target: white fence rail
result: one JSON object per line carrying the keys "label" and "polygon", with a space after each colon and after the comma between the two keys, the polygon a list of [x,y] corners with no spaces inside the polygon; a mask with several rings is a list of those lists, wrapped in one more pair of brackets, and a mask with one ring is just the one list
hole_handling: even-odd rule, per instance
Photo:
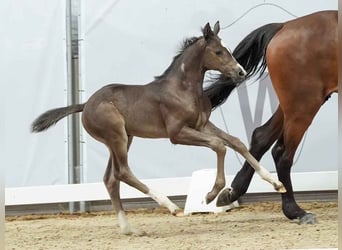
{"label": "white fence rail", "polygon": [[[108,200],[109,196],[103,183],[89,183],[87,184],[75,184],[59,185],[37,186],[28,187],[8,188],[5,189],[5,206],[16,205],[36,204],[57,203],[80,201],[85,201]],[[319,172],[293,173],[292,178],[293,186],[295,191],[318,191],[337,190],[338,186],[338,175],[337,171],[328,171],[326,172]],[[187,195],[191,177],[183,177],[181,178],[147,179],[142,181],[147,185],[163,193],[168,196],[174,196]],[[274,192],[272,186],[256,176],[253,179],[249,189],[253,193],[265,193]],[[121,184],[121,198],[126,199],[147,197],[147,196],[125,184]],[[230,183],[234,176],[226,176],[227,183]]]}

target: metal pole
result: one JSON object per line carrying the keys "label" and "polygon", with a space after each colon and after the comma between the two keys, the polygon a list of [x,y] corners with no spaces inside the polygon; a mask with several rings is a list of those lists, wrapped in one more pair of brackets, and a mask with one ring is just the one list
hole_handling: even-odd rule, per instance
{"label": "metal pole", "polygon": [[[73,175],[74,183],[83,183],[83,178],[82,169],[83,163],[81,160],[81,142],[80,140],[81,136],[80,117],[79,113],[73,116],[74,119],[72,123],[73,137]],[[72,69],[73,95],[73,103],[80,103],[79,88],[80,90],[79,81],[79,60],[78,55],[73,55],[72,59],[73,65]],[[85,212],[85,202],[81,201],[78,208],[80,212]]]}
{"label": "metal pole", "polygon": [[[79,103],[79,96],[78,91],[79,87],[78,74],[78,56],[74,54],[75,49],[73,43],[73,22],[72,17],[73,11],[72,0],[66,0],[66,33],[67,55],[67,105],[71,105]],[[79,114],[68,116],[68,184],[75,184],[81,182],[80,173],[80,131]],[[69,212],[72,213],[80,209],[79,203],[75,202],[69,202]]]}

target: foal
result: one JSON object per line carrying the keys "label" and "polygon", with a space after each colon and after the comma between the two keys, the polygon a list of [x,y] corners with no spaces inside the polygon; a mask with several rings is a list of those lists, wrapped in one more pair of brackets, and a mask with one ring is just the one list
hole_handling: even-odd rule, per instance
{"label": "foal", "polygon": [[112,84],[105,86],[93,94],[86,103],[51,110],[44,113],[33,122],[32,131],[37,132],[45,130],[69,114],[83,111],[82,120],[83,126],[89,134],[108,148],[110,155],[107,168],[104,177],[104,182],[115,210],[118,214],[119,225],[123,234],[135,234],[140,235],[144,233],[132,228],[127,221],[120,198],[119,187],[122,181],[149,196],[161,205],[167,207],[172,214],[176,215],[180,213],[180,209],[166,197],[149,188],[135,177],[128,166],[127,153],[134,136],[146,138],[169,138],[172,143],[177,144],[203,146],[211,148],[217,155],[217,176],[213,187],[206,197],[206,203],[211,202],[225,186],[224,161],[226,150],[226,145],[241,153],[263,178],[270,182],[277,191],[284,192],[282,184],[276,180],[254,159],[240,140],[225,133],[214,126],[209,120],[211,109],[210,101],[203,93],[203,80],[206,70],[217,70],[227,76],[240,81],[245,77],[246,72],[223,45],[217,35],[220,29],[218,21],[212,30],[208,23],[202,30],[203,36],[191,38],[186,40],[181,51],[162,75],[146,85],[134,85]]}

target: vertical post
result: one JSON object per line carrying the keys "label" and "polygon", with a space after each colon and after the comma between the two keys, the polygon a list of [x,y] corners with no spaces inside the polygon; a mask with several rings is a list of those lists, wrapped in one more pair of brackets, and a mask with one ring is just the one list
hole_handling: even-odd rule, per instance
{"label": "vertical post", "polygon": [[[72,91],[71,93],[72,85],[72,81],[71,77],[72,73],[71,58],[72,58],[71,45],[71,0],[67,0],[66,3],[66,45],[67,67],[67,105],[71,104],[72,100]],[[68,184],[73,184],[74,182],[74,178],[72,169],[71,169],[73,165],[72,157],[72,140],[71,142],[72,134],[71,126],[72,122],[72,117],[68,115],[67,120],[67,130],[68,136],[67,136],[68,158]],[[69,212],[71,213],[75,213],[74,202],[70,202],[69,205]]]}
{"label": "vertical post", "polygon": [[[76,33],[74,29],[75,26],[73,20],[73,0],[66,0],[66,33],[67,55],[67,105],[79,104],[79,81],[78,74],[79,70],[78,63],[78,40],[76,36],[76,47],[73,39]],[[80,128],[79,113],[74,115],[68,116],[68,176],[68,183],[71,184],[81,183],[80,166],[81,166],[80,161]],[[80,210],[80,204],[77,202],[69,202],[69,212],[73,213],[78,210]]]}

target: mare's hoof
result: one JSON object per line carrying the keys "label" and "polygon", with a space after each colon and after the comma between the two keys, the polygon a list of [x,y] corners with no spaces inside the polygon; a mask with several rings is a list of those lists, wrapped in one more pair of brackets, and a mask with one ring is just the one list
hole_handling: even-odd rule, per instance
{"label": "mare's hoof", "polygon": [[229,205],[232,203],[230,195],[231,189],[229,188],[224,189],[220,194],[219,194],[216,202],[216,206],[219,207]]}
{"label": "mare's hoof", "polygon": [[299,224],[315,224],[316,222],[316,218],[314,214],[310,213],[306,213],[305,215],[300,218],[299,219]]}

